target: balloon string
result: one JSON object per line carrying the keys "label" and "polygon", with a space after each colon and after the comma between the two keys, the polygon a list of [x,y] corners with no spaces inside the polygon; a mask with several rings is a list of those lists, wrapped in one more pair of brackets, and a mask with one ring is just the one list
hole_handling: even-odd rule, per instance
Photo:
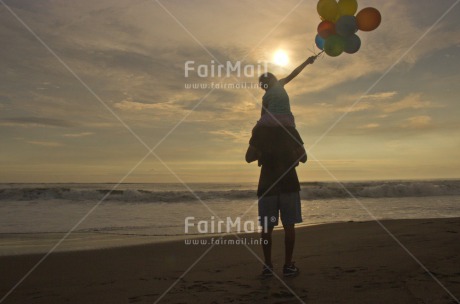
{"label": "balloon string", "polygon": [[321,56],[324,52],[324,50],[322,50],[322,51],[315,55],[315,59]]}

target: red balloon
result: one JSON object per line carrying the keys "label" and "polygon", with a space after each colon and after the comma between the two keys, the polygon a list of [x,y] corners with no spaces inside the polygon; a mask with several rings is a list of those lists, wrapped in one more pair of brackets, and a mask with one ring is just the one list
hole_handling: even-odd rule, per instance
{"label": "red balloon", "polygon": [[364,31],[370,31],[374,30],[380,25],[381,21],[381,15],[380,13],[377,9],[370,7],[362,9],[356,16],[356,20],[357,24],[359,30]]}
{"label": "red balloon", "polygon": [[324,39],[328,38],[331,34],[332,35],[336,34],[335,25],[333,22],[329,21],[322,21],[318,26],[318,34]]}

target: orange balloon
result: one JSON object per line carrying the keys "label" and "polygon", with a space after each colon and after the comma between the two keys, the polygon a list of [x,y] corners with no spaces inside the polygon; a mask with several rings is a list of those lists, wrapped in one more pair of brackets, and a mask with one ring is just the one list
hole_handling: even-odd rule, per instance
{"label": "orange balloon", "polygon": [[335,26],[336,25],[332,22],[328,21],[322,21],[318,26],[318,35],[325,39],[332,35],[336,33]]}
{"label": "orange balloon", "polygon": [[374,30],[380,25],[381,21],[381,15],[380,13],[377,9],[370,7],[361,10],[356,16],[357,25],[359,30],[364,31],[372,31]]}

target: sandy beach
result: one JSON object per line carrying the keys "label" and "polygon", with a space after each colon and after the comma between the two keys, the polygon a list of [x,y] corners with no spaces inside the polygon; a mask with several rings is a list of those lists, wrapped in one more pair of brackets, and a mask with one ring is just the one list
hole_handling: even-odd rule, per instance
{"label": "sandy beach", "polygon": [[[298,277],[285,279],[280,276],[283,259],[283,231],[276,231],[274,238],[274,253],[275,269],[281,280],[275,277],[266,279],[260,279],[261,263],[244,245],[215,245],[192,267],[193,263],[209,249],[212,245],[185,245],[184,241],[178,241],[122,247],[107,249],[52,253],[2,303],[152,303],[158,300],[162,303],[311,303],[458,303],[439,283],[458,299],[460,295],[460,244],[459,240],[460,219],[390,220],[382,222],[397,238],[440,282],[435,281],[422,267],[375,222],[355,222],[331,224],[299,228],[294,259],[301,272]],[[5,256],[0,258],[1,276],[0,290],[3,297],[44,255],[29,255]],[[262,252],[257,244],[248,246],[260,257]],[[257,235],[241,235],[243,239],[257,238]]]}

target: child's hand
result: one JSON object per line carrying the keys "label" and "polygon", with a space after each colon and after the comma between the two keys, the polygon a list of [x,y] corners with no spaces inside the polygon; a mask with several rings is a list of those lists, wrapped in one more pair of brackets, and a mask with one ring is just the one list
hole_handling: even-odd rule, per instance
{"label": "child's hand", "polygon": [[312,56],[308,58],[306,62],[308,63],[306,64],[313,64],[315,62],[316,58],[316,56]]}
{"label": "child's hand", "polygon": [[312,64],[314,63],[318,55],[314,56],[312,56],[310,57],[294,70],[291,74],[284,78],[279,80],[279,83],[284,86],[297,76],[307,65]]}

